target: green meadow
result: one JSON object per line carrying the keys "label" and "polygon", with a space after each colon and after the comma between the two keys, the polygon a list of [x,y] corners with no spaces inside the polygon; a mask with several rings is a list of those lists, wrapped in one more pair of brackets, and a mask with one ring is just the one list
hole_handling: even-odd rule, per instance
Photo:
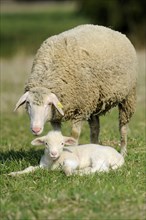
{"label": "green meadow", "polygon": [[[9,172],[21,170],[31,165],[37,165],[44,149],[43,146],[31,146],[31,142],[34,138],[30,131],[29,119],[23,107],[15,114],[13,110],[18,99],[22,95],[25,81],[31,69],[34,54],[42,41],[47,37],[82,23],[89,23],[86,19],[76,14],[74,5],[65,5],[61,7],[57,5],[52,5],[48,8],[40,7],[40,11],[36,6],[32,11],[30,7],[26,12],[26,7],[20,7],[4,8],[1,14],[2,22],[2,34],[1,75],[1,129],[0,166],[1,173],[0,178],[1,199],[0,212],[0,219],[7,220],[39,220],[44,219],[53,220],[68,220],[72,219],[83,220],[103,220],[144,220],[146,215],[145,198],[146,183],[145,172],[145,148],[146,141],[145,136],[146,132],[145,123],[145,102],[146,98],[145,83],[146,79],[145,74],[145,50],[137,51],[139,63],[139,70],[137,90],[137,109],[129,125],[128,134],[128,154],[125,159],[125,165],[118,170],[107,173],[97,173],[93,175],[85,176],[74,176],[66,177],[63,172],[54,171],[38,170],[36,172],[16,177],[11,177],[7,175]],[[101,124],[100,143],[110,145],[119,150],[119,139],[120,140],[118,128],[118,112],[116,108],[101,118]],[[89,128],[87,122],[84,122],[80,139],[80,143],[89,143]],[[64,135],[70,135],[71,123],[69,122],[63,123],[62,131]],[[43,134],[52,129],[49,123],[45,127]]]}

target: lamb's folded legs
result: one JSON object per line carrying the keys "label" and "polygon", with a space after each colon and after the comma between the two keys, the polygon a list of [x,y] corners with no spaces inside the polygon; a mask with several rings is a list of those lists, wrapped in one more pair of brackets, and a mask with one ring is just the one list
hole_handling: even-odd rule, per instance
{"label": "lamb's folded legs", "polygon": [[93,173],[98,172],[96,173],[101,172],[108,172],[109,170],[110,169],[106,166],[104,167],[100,167],[100,169],[97,165],[97,167],[89,167],[82,169],[78,170],[74,170],[71,175],[77,175],[81,176],[86,175],[91,175]]}
{"label": "lamb's folded legs", "polygon": [[79,162],[77,160],[73,159],[66,159],[63,163],[63,168],[62,166],[64,173],[67,175],[65,176],[69,176],[72,175],[79,165]]}
{"label": "lamb's folded legs", "polygon": [[91,167],[87,167],[87,168],[76,170],[74,170],[72,174],[75,175],[83,176],[84,175],[90,175],[91,173]]}
{"label": "lamb's folded legs", "polygon": [[109,170],[109,163],[101,158],[100,157],[98,158],[94,157],[94,154],[91,158],[91,164],[92,168],[91,169],[91,173],[98,172],[108,172]]}
{"label": "lamb's folded legs", "polygon": [[109,164],[101,159],[91,158],[91,167],[87,167],[79,170],[74,170],[72,174],[83,176],[84,175],[89,175],[96,172],[108,172],[109,170]]}

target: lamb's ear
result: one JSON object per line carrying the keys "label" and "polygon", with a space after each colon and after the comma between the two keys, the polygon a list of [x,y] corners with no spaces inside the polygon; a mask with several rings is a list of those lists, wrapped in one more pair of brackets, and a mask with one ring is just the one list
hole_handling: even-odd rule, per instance
{"label": "lamb's ear", "polygon": [[77,141],[72,137],[64,137],[64,141],[65,145],[75,145]]}
{"label": "lamb's ear", "polygon": [[45,136],[42,137],[41,137],[34,139],[31,143],[31,144],[36,146],[39,145],[44,145],[45,141]]}
{"label": "lamb's ear", "polygon": [[16,104],[14,111],[15,111],[23,104],[24,104],[28,96],[29,92],[28,90],[26,93],[22,95]]}
{"label": "lamb's ear", "polygon": [[60,113],[62,115],[64,115],[63,106],[59,100],[58,100],[57,96],[53,93],[51,93],[48,98],[48,103],[52,103],[57,109]]}

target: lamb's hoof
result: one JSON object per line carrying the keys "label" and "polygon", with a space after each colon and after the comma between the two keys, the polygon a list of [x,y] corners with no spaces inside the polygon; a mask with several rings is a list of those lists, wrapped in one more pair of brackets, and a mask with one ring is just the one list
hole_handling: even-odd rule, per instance
{"label": "lamb's hoof", "polygon": [[15,176],[19,174],[16,172],[12,172],[6,175],[11,176]]}

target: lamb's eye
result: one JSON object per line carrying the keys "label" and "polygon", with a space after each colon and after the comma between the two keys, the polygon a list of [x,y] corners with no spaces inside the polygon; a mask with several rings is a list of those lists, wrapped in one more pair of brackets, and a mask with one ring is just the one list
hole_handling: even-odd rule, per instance
{"label": "lamb's eye", "polygon": [[61,143],[61,145],[64,145],[64,143]]}

